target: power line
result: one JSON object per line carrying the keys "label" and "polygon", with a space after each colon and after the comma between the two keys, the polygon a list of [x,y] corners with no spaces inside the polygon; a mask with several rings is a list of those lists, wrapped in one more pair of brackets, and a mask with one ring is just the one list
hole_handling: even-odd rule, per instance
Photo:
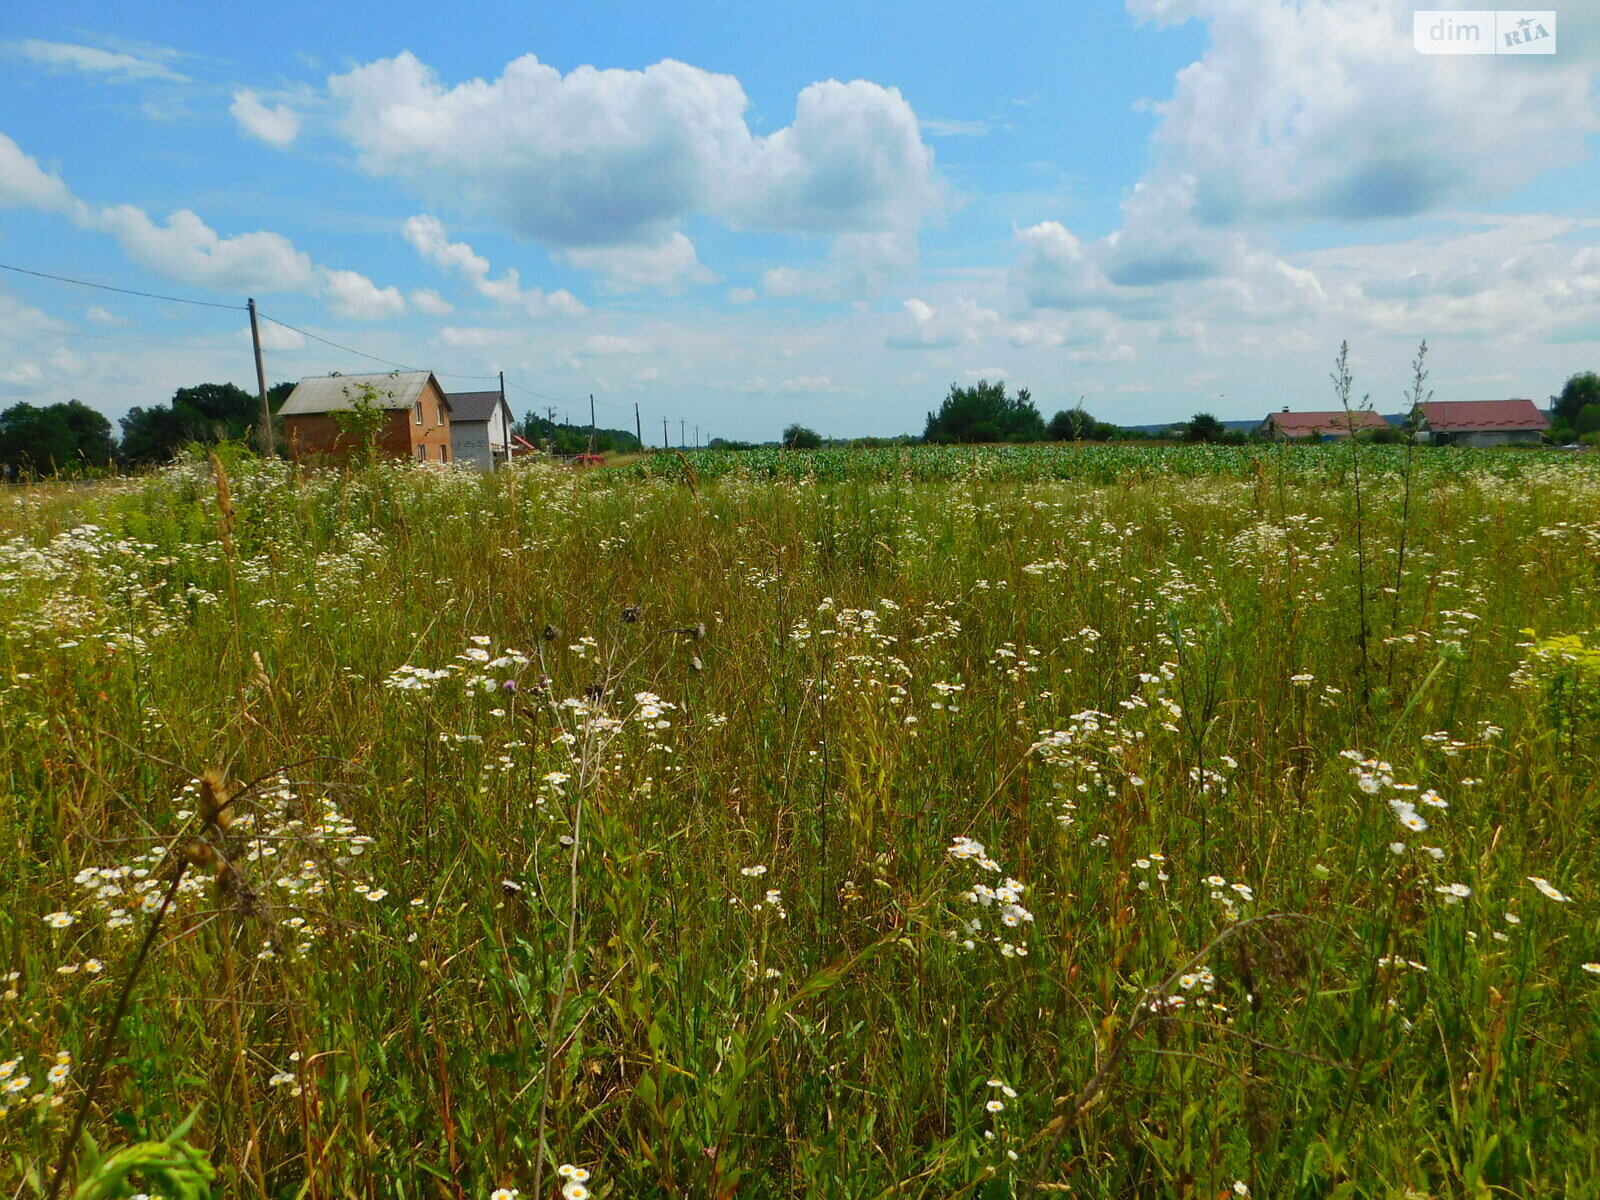
{"label": "power line", "polygon": [[260,318],[308,338],[342,351],[408,372],[413,372],[421,369],[356,350],[296,327],[262,312],[258,308],[257,313]]}
{"label": "power line", "polygon": [[532,389],[508,379],[507,386],[552,403],[567,405],[580,403],[569,398],[555,397]]}
{"label": "power line", "polygon": [[[247,307],[158,294],[106,285],[0,263],[0,268],[23,275],[136,297],[239,312],[247,311]],[[419,368],[367,353],[330,340],[266,314],[258,309],[256,314],[262,319],[329,347],[401,370],[416,372]],[[507,379],[507,385],[528,394],[553,403],[570,404],[576,402],[569,399],[550,396]],[[436,376],[466,380],[480,380],[497,379],[497,375],[469,375],[446,372],[433,372]],[[111,340],[123,339],[72,331],[53,331],[63,335]],[[165,345],[181,348],[171,343],[148,342],[143,339],[126,339],[140,341],[152,345]],[[624,411],[604,402],[599,402],[602,407]]]}
{"label": "power line", "polygon": [[[411,366],[366,353],[330,340],[282,321],[257,309],[258,317],[313,340],[348,353],[406,371],[419,371],[423,369]],[[433,371],[436,377],[472,380],[497,379],[497,375],[468,375],[437,371]]]}
{"label": "power line", "polygon": [[233,311],[246,311],[245,306],[232,305],[157,294],[111,286],[22,268],[0,262],[0,268],[24,275],[127,295],[158,300]]}

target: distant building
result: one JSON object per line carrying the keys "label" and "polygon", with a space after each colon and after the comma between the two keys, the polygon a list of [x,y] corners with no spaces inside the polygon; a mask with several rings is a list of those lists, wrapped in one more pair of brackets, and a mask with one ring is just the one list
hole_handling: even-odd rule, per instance
{"label": "distant building", "polygon": [[430,371],[366,375],[337,375],[302,379],[279,410],[290,455],[297,460],[312,457],[340,460],[360,450],[358,440],[342,430],[333,413],[352,409],[369,388],[372,404],[384,414],[376,439],[379,455],[409,458],[419,462],[449,462],[452,458],[450,401]]}
{"label": "distant building", "polygon": [[1354,434],[1388,428],[1388,424],[1380,414],[1367,409],[1293,412],[1286,407],[1280,411],[1270,414],[1256,430],[1260,435],[1285,439],[1300,439],[1314,437],[1322,441],[1347,440]]}
{"label": "distant building", "polygon": [[1411,418],[1417,439],[1438,445],[1453,444],[1476,446],[1488,446],[1513,443],[1539,443],[1550,426],[1548,418],[1531,399],[1510,399],[1497,401],[1429,401],[1416,405]]}
{"label": "distant building", "polygon": [[453,452],[458,461],[469,462],[483,470],[493,470],[511,458],[513,417],[505,399],[503,386],[498,390],[450,393],[448,399],[451,411],[451,429]]}

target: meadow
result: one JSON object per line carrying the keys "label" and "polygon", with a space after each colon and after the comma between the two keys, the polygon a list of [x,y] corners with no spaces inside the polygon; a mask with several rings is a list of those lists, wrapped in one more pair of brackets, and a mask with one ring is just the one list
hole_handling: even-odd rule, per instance
{"label": "meadow", "polygon": [[9,1195],[360,1197],[1535,1197],[1597,1195],[1600,1149],[1600,471],[1591,456],[1392,447],[1105,447],[666,454],[587,473],[528,463],[492,477],[399,464],[305,474],[225,448],[141,478],[0,492],[0,1187]]}

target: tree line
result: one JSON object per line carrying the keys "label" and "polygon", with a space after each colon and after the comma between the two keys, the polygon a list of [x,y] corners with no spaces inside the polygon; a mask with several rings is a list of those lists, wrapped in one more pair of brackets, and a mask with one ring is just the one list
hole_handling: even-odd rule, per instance
{"label": "tree line", "polygon": [[[114,437],[109,419],[77,399],[40,407],[23,401],[0,411],[0,472],[7,476],[146,466],[169,462],[185,445],[247,439],[260,419],[259,398],[232,383],[208,383],[177,389],[169,403],[133,408],[119,420],[120,437]],[[1009,394],[1004,383],[981,380],[971,386],[952,385],[938,410],[928,413],[921,437],[855,439],[867,445],[906,444],[917,440],[939,444],[1017,443],[1048,441],[1102,441],[1143,435],[1094,418],[1080,403],[1045,420],[1026,387]],[[535,446],[562,454],[638,451],[641,443],[633,432],[555,422],[528,412],[514,431]],[[1600,375],[1588,371],[1570,376],[1559,396],[1550,396],[1551,441],[1600,443]],[[1196,442],[1244,442],[1251,435],[1227,428],[1213,413],[1199,412],[1160,435]],[[822,434],[795,422],[782,431],[781,446],[808,450],[824,444]],[[269,389],[269,406],[275,414],[296,386],[286,381]],[[1381,441],[1402,441],[1404,430],[1388,428],[1364,436]],[[745,443],[716,438],[712,447],[743,448]]]}
{"label": "tree line", "polygon": [[[208,383],[176,390],[170,403],[134,407],[119,420],[120,438],[113,438],[111,423],[105,416],[76,399],[44,406],[21,402],[0,411],[0,466],[10,475],[25,473],[40,475],[89,469],[130,468],[169,462],[183,447],[192,443],[209,444],[249,437],[260,419],[260,398],[233,384]],[[285,381],[268,390],[269,407],[276,413],[296,385]]]}
{"label": "tree line", "polygon": [[[1228,427],[1212,413],[1201,411],[1156,433],[1131,430],[1094,418],[1080,403],[1071,409],[1058,411],[1046,422],[1026,387],[1008,395],[1005,383],[980,380],[969,387],[952,384],[938,411],[928,412],[921,442],[937,444],[1022,443],[1046,441],[1101,441],[1141,437],[1177,439],[1195,443],[1244,443],[1259,435]],[[1551,426],[1549,440],[1563,444],[1581,439],[1590,444],[1600,443],[1600,375],[1589,371],[1571,376],[1559,396],[1550,396]],[[782,447],[806,450],[823,445],[823,436],[804,426],[792,423],[781,435]],[[1357,435],[1364,441],[1400,443],[1407,439],[1404,428],[1388,426]],[[907,444],[920,439],[907,436],[895,439],[858,439],[863,442]]]}

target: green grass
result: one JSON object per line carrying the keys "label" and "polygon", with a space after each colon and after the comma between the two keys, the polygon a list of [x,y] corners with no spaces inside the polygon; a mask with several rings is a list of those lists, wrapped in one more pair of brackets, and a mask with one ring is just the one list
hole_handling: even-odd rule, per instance
{"label": "green grass", "polygon": [[[1025,1196],[1033,1183],[1081,1197],[1326,1197],[1583,1195],[1600,1172],[1600,928],[1597,919],[1599,697],[1582,647],[1600,645],[1600,476],[1580,455],[1418,451],[1399,579],[1403,451],[1363,450],[1365,605],[1359,605],[1350,449],[1107,447],[686,455],[584,473],[529,466],[494,478],[397,466],[296,478],[282,465],[232,462],[225,494],[204,461],[142,479],[0,497],[0,789],[0,1063],[18,1057],[0,1126],[0,1187],[47,1179],[85,1096],[121,988],[132,989],[85,1123],[101,1151],[160,1138],[199,1107],[186,1137],[220,1169],[219,1195],[556,1196],[561,1163],[585,1167],[594,1196]],[[208,766],[253,787],[214,817],[195,781]],[[179,862],[186,875],[134,975],[140,943]]]}

